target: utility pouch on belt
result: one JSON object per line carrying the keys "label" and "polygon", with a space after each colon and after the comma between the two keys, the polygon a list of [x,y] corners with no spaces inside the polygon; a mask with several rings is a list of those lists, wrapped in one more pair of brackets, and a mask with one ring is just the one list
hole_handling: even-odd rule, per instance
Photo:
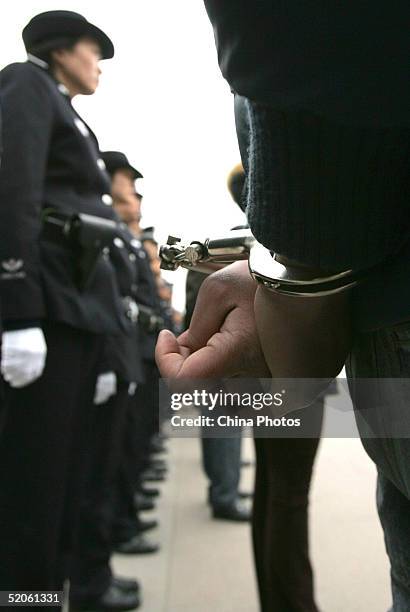
{"label": "utility pouch on belt", "polygon": [[61,245],[62,241],[68,243],[74,255],[75,275],[75,282],[80,291],[84,290],[91,281],[97,261],[104,250],[112,245],[113,241],[118,235],[119,231],[118,224],[114,221],[87,214],[80,213],[72,215],[49,210],[44,213],[42,234],[45,239]]}

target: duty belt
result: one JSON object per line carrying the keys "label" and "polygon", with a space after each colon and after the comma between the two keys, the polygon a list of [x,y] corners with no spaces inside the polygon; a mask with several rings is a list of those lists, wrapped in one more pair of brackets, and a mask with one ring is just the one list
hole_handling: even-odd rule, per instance
{"label": "duty belt", "polygon": [[81,213],[70,215],[52,210],[45,210],[43,217],[43,225],[42,234],[43,238],[59,245],[65,242],[73,251],[75,258],[75,266],[76,284],[80,290],[84,290],[91,281],[99,255],[112,245],[113,241],[119,234],[120,228],[116,222],[95,216]]}
{"label": "duty belt", "polygon": [[125,296],[122,300],[126,317],[134,324],[139,324],[143,330],[149,333],[156,333],[165,328],[164,320],[153,308],[137,303],[131,296]]}

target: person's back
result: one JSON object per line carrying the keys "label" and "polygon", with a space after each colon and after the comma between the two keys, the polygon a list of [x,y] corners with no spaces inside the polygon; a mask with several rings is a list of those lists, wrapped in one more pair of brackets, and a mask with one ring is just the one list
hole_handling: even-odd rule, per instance
{"label": "person's back", "polygon": [[[313,281],[341,274],[344,279],[354,272],[369,272],[376,264],[388,263],[407,237],[409,228],[409,115],[410,101],[408,71],[409,43],[408,29],[410,5],[401,1],[393,6],[378,2],[325,3],[319,2],[287,3],[204,0],[215,31],[221,69],[235,93],[244,97],[248,125],[239,136],[248,140],[242,149],[247,177],[247,215],[252,232],[283,267],[287,278]],[[207,323],[192,328],[190,337],[202,339],[200,351],[185,335],[179,340],[163,333],[156,351],[163,376],[193,377],[197,370],[222,377],[230,374],[266,376],[266,366],[272,378],[333,379],[346,364],[363,443],[378,468],[378,506],[392,567],[393,612],[407,612],[410,608],[410,560],[408,552],[410,499],[410,459],[408,401],[400,385],[391,385],[386,397],[380,378],[409,378],[410,296],[403,307],[374,322],[380,327],[368,334],[351,329],[351,291],[343,290],[289,296],[273,266],[255,283],[245,265],[234,263],[205,283],[194,320]],[[398,304],[400,288],[409,284],[402,270],[388,287]],[[376,398],[361,392],[360,378],[376,378]],[[383,300],[383,273],[379,268],[380,280],[376,308]],[[399,437],[386,434],[394,426]],[[251,348],[254,354],[244,367]]]}
{"label": "person's back", "polygon": [[410,85],[408,75],[410,4],[404,0],[391,4],[378,0],[350,0],[343,2],[321,0],[295,1],[249,0],[205,0],[205,4],[214,29],[221,71],[235,92],[260,103],[284,110],[302,110],[311,111],[346,124],[367,125],[409,125]]}

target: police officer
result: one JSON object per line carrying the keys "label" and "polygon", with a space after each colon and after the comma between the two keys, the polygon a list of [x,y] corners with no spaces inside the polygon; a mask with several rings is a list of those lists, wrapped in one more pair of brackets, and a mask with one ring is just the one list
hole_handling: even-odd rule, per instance
{"label": "police officer", "polygon": [[150,439],[154,430],[158,408],[155,402],[155,393],[157,382],[157,370],[154,360],[154,352],[158,326],[161,321],[159,314],[159,302],[154,279],[147,254],[142,245],[140,225],[142,196],[135,190],[135,181],[143,176],[130,163],[123,153],[115,151],[103,152],[103,157],[112,179],[112,191],[115,209],[134,235],[134,240],[139,245],[137,262],[139,269],[139,277],[138,300],[140,311],[141,350],[143,361],[144,383],[138,386],[135,397],[128,410],[124,444],[125,451],[117,479],[116,494],[116,517],[114,523],[113,537],[116,551],[126,554],[152,553],[158,550],[158,545],[148,539],[143,533],[149,527],[155,526],[156,521],[144,521],[136,516],[136,507],[134,496],[141,483],[141,474],[148,461]]}
{"label": "police officer", "polygon": [[[166,408],[158,410],[158,386],[159,372],[154,359],[155,351],[155,344],[158,333],[161,329],[169,329],[174,331],[174,323],[172,317],[172,310],[169,305],[172,294],[171,288],[165,286],[161,273],[160,260],[158,252],[158,244],[155,238],[155,227],[147,227],[142,230],[140,236],[144,249],[148,256],[152,281],[152,306],[158,317],[158,324],[153,332],[146,336],[145,362],[146,384],[139,389],[139,400],[141,405],[145,406],[144,411],[145,417],[143,429],[146,435],[141,435],[141,442],[144,442],[144,464],[146,469],[139,471],[139,488],[143,482],[161,482],[165,479],[166,467],[164,460],[150,458],[150,454],[152,442],[160,436],[163,421],[167,416]],[[140,464],[142,470],[143,464]]]}
{"label": "police officer", "polygon": [[113,518],[112,491],[123,453],[122,445],[128,405],[132,401],[137,385],[143,381],[140,342],[138,325],[139,255],[139,244],[123,225],[120,236],[116,237],[111,252],[111,260],[116,270],[118,282],[126,313],[131,325],[125,333],[107,337],[99,369],[101,373],[98,379],[92,412],[91,449],[90,464],[87,471],[87,484],[80,519],[79,531],[70,570],[70,605],[77,609],[129,610],[137,608],[140,603],[140,588],[137,581],[114,575],[110,566],[112,547],[111,531]]}
{"label": "police officer", "polygon": [[89,416],[105,335],[119,333],[126,324],[114,269],[107,254],[93,253],[84,241],[84,224],[77,226],[78,232],[67,237],[66,230],[74,228],[72,216],[85,213],[93,219],[114,220],[113,210],[107,204],[110,185],[94,134],[72,107],[72,98],[79,94],[90,95],[97,89],[100,72],[99,61],[114,56],[114,47],[107,35],[80,14],[68,11],[52,11],[36,15],[22,31],[29,61],[7,66],[2,72],[2,107],[4,122],[4,154],[0,177],[0,224],[2,235],[0,247],[1,291],[5,332],[3,348],[2,372],[7,384],[8,413],[0,446],[0,525],[1,555],[0,586],[1,590],[61,590],[67,571],[67,559],[72,546],[81,492]]}

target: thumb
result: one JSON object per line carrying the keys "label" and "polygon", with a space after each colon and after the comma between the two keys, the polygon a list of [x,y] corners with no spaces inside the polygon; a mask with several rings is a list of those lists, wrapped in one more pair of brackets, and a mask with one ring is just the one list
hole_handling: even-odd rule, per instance
{"label": "thumb", "polygon": [[189,329],[184,332],[178,339],[178,343],[188,347],[192,352],[206,346],[213,335],[219,332],[226,318],[235,306],[227,290],[226,284],[219,280],[218,273],[207,278],[202,285],[198,294]]}
{"label": "thumb", "polygon": [[155,352],[155,357],[157,365],[163,378],[176,378],[183,365],[186,358],[189,354],[189,350],[180,346],[174,334],[168,330],[162,330],[159,334]]}

